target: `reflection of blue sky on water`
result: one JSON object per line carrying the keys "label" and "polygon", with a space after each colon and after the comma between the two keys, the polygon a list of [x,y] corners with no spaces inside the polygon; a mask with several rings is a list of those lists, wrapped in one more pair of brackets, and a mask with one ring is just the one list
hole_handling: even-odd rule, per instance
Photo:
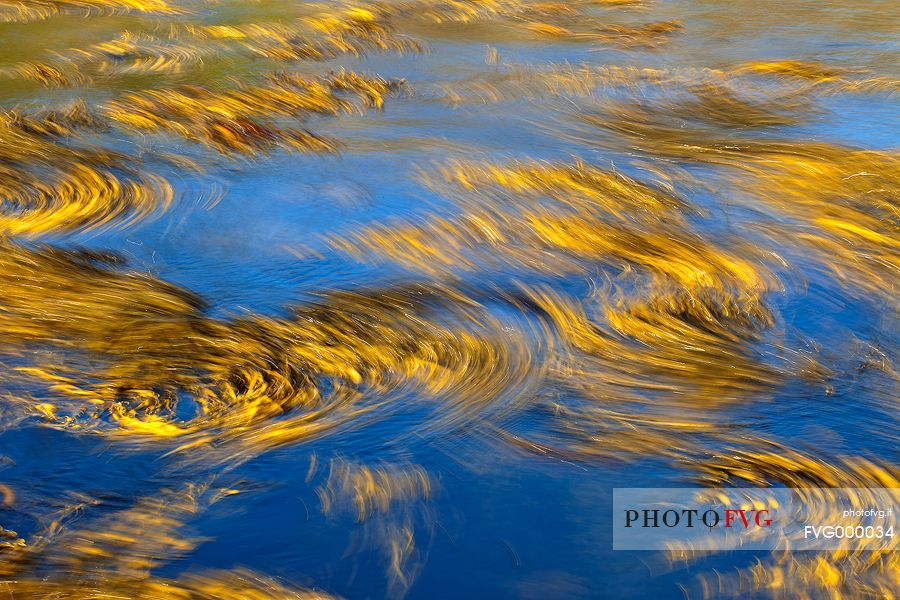
{"label": "reflection of blue sky on water", "polygon": [[[315,443],[284,447],[257,458],[220,477],[251,492],[224,499],[190,523],[199,535],[211,538],[184,561],[165,566],[160,573],[172,576],[190,566],[229,568],[238,564],[353,598],[382,597],[385,590],[385,554],[367,544],[364,527],[346,515],[324,519],[306,472],[312,454],[420,464],[438,480],[436,495],[413,514],[422,567],[409,598],[543,598],[570,597],[679,598],[679,585],[698,572],[751,566],[755,553],[718,554],[673,572],[654,554],[611,551],[610,513],[612,487],[689,486],[692,474],[666,461],[646,457],[627,463],[579,463],[518,453],[498,453],[484,440],[463,435],[451,439],[411,438],[407,445],[394,447],[395,431],[415,431],[421,413],[401,411],[360,430],[350,427]],[[321,291],[383,285],[416,277],[396,266],[361,264],[335,253],[298,258],[297,253],[325,249],[321,237],[396,218],[456,209],[413,179],[417,169],[452,158],[583,159],[638,174],[627,155],[560,138],[552,132],[563,120],[568,105],[560,99],[510,99],[501,103],[452,106],[436,101],[436,85],[485,70],[485,45],[451,38],[432,44],[430,55],[335,61],[385,76],[405,78],[416,92],[388,103],[383,114],[321,122],[316,130],[346,140],[349,149],[340,156],[278,155],[211,167],[205,176],[178,174],[176,206],[160,218],[128,230],[65,238],[63,243],[116,249],[135,266],[202,295],[215,316],[255,313],[275,315]],[[575,44],[534,44],[505,41],[496,45],[502,62],[540,64],[546,61],[714,67],[756,59],[819,58],[841,65],[889,70],[897,49],[888,32],[866,26],[892,3],[873,3],[869,10],[846,3],[805,23],[805,11],[819,12],[821,3],[799,3],[778,19],[779,3],[705,2],[661,2],[635,19],[683,19],[686,29],[669,44],[653,51],[592,48]],[[895,412],[884,392],[897,384],[881,372],[834,382],[834,394],[826,396],[820,386],[796,382],[756,405],[727,407],[743,426],[801,446],[812,441],[818,450],[898,461]],[[25,508],[77,488],[121,507],[130,498],[154,493],[172,477],[165,460],[151,453],[119,455],[110,441],[30,427],[0,433],[0,453],[16,461],[0,478],[18,490]],[[856,337],[888,348],[897,343],[897,323],[873,300],[844,293],[826,275],[809,270],[807,294],[784,294],[772,299],[791,335],[811,335],[828,352],[829,340]],[[815,99],[815,114],[800,124],[770,130],[768,136],[819,140],[874,149],[896,148],[898,124],[895,100],[886,95],[841,95]],[[696,189],[690,199],[710,209],[709,232],[727,233],[730,223],[715,197]],[[23,508],[3,514],[5,526],[26,532],[33,526]],[[517,415],[519,428],[545,426],[540,410]],[[211,207],[204,196],[214,182],[228,193]],[[583,294],[587,286],[577,276],[560,284]],[[491,282],[472,275],[474,284],[486,290]],[[247,10],[265,15],[265,2]]]}

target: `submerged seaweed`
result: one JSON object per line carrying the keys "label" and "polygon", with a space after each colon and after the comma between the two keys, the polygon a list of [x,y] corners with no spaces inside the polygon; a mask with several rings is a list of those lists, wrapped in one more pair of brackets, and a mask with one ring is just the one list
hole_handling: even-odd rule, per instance
{"label": "submerged seaweed", "polygon": [[[78,481],[67,482],[68,499],[56,513],[39,485],[23,501],[14,487],[0,481],[0,520],[12,513],[29,528],[0,529],[0,595],[16,598],[327,598],[331,595],[245,570],[160,572],[195,553],[201,541],[190,523],[218,501],[242,503],[245,491],[215,481],[277,451],[315,448],[306,483],[320,499],[321,515],[359,533],[347,554],[378,554],[389,597],[412,591],[441,523],[437,498],[444,463],[418,448],[445,453],[475,474],[497,456],[552,470],[540,458],[592,468],[651,462],[706,487],[783,486],[815,500],[828,500],[829,488],[857,488],[860,502],[897,502],[865,488],[900,489],[895,458],[795,438],[745,413],[796,396],[814,413],[835,389],[865,378],[867,407],[894,417],[898,376],[892,364],[900,261],[900,159],[895,151],[804,134],[837,98],[891,98],[899,84],[889,71],[804,57],[696,56],[693,24],[718,18],[729,28],[739,8],[714,6],[709,14],[637,0],[429,0],[233,5],[152,0],[0,1],[0,27],[33,35],[76,19],[95,32],[17,52],[0,68],[0,216],[0,435],[36,429],[104,444],[119,460],[139,462],[159,491],[122,505]],[[265,194],[230,205],[247,231],[214,233],[214,245],[237,247],[253,236],[304,288],[276,311],[220,305],[221,299],[139,257],[130,234],[162,220],[167,236],[190,218],[197,193],[184,182],[208,171],[233,183],[252,173],[294,169],[300,160],[316,161],[301,176],[358,169],[362,188],[399,180],[415,191],[409,207],[370,219],[367,204],[336,180],[324,203],[354,214],[343,227],[323,226],[290,248],[251,229],[276,213]],[[684,576],[685,589],[706,597],[893,597],[899,594],[897,543],[886,549],[840,550],[800,556],[777,552],[731,574]],[[866,324],[832,332],[806,306],[851,306],[867,306]],[[339,285],[312,273],[319,267],[355,273]],[[219,186],[204,199],[210,214],[222,214]],[[703,559],[699,553],[671,553],[672,564]],[[538,63],[506,62],[506,55],[538,57]],[[562,51],[580,53],[572,63],[555,60]],[[590,60],[594,51],[621,61]]]}

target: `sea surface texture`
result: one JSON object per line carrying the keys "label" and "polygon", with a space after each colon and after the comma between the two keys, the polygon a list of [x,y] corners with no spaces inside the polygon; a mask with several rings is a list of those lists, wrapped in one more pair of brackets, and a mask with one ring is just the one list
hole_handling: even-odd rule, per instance
{"label": "sea surface texture", "polygon": [[826,501],[831,488],[887,489],[895,506],[900,494],[898,275],[900,271],[900,9],[895,1],[553,0],[389,0],[374,2],[255,0],[0,0],[0,599],[512,598],[895,598],[900,596],[900,538],[879,550],[682,552],[612,550],[613,488],[786,487]]}

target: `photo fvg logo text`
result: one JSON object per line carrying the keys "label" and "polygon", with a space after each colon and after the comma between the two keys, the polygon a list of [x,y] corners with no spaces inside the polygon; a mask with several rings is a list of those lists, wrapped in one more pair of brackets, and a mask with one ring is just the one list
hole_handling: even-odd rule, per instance
{"label": "photo fvg logo text", "polygon": [[700,526],[711,528],[719,527],[724,521],[724,528],[741,527],[747,529],[754,527],[771,527],[770,509],[759,509],[710,508],[701,512],[699,509],[625,509],[626,529],[636,526],[654,528],[666,527],[671,528],[682,526],[689,528]]}
{"label": "photo fvg logo text", "polygon": [[613,497],[613,548],[617,550],[827,550],[838,549],[873,550],[896,549],[894,534],[897,501],[900,496],[900,490],[884,488],[732,488],[711,489],[696,488],[616,488]]}

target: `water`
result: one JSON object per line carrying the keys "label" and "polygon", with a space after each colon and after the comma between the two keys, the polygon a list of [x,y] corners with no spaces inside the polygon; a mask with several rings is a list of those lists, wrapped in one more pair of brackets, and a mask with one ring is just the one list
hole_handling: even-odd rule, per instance
{"label": "water", "polygon": [[361,6],[336,2],[90,2],[0,2],[0,101],[5,112],[0,141],[0,353],[0,493],[1,588],[15,598],[122,596],[151,598],[340,597],[652,598],[763,596],[897,595],[897,555],[732,552],[690,557],[612,550],[612,488],[747,485],[898,488],[896,277],[900,262],[897,228],[897,10],[892,2],[568,2],[409,0]]}

